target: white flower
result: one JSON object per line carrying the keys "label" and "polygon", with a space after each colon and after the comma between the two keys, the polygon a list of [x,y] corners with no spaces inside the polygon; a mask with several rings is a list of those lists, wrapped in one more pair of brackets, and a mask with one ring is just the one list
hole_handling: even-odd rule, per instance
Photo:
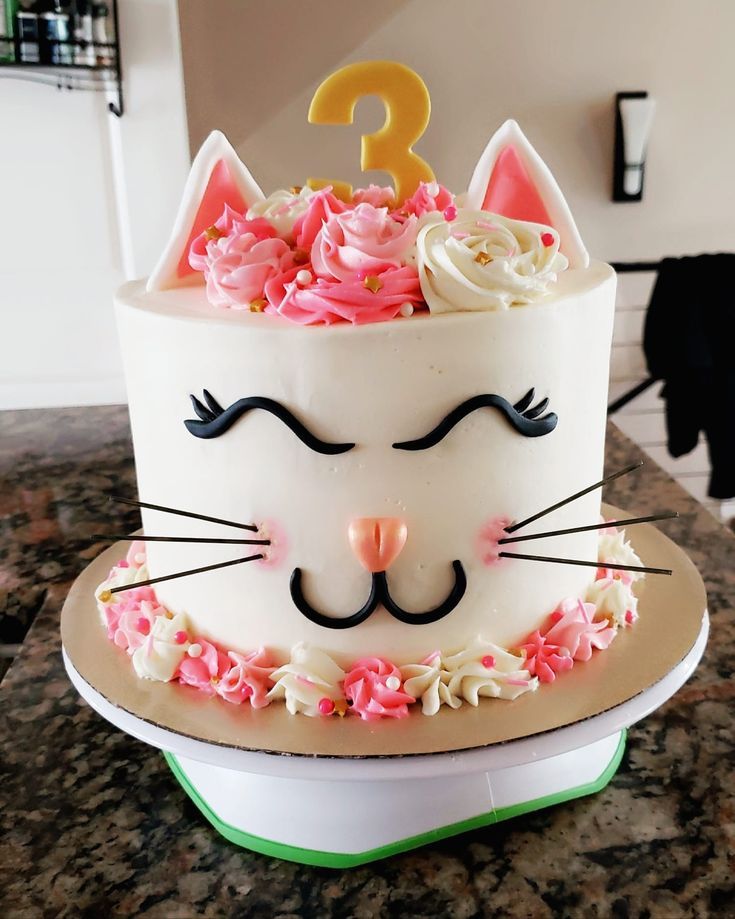
{"label": "white flower", "polygon": [[476,311],[503,310],[515,305],[530,303],[542,297],[556,280],[557,273],[568,268],[567,259],[559,251],[559,236],[553,229],[539,224],[512,220],[489,212],[459,209],[455,220],[447,221],[441,214],[431,213],[421,218],[416,244],[418,268],[422,292],[431,312]]}

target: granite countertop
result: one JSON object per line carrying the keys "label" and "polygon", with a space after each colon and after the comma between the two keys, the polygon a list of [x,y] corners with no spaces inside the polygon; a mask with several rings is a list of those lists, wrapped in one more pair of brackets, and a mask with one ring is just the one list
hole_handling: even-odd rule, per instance
{"label": "granite countertop", "polygon": [[[693,679],[665,705],[630,730],[627,751],[619,771],[602,792],[356,869],[341,871],[304,867],[249,852],[227,842],[206,823],[173,778],[159,752],[111,727],[82,701],[66,677],[60,654],[59,610],[72,580],[103,546],[88,541],[95,531],[122,532],[139,525],[135,510],[106,504],[105,494],[136,495],[126,410],[118,407],[0,413],[0,612],[11,640],[20,640],[29,621],[35,620],[0,687],[0,913],[3,917],[376,916],[735,916],[735,750],[732,713],[735,630],[732,611],[735,594],[735,538],[654,464],[606,489],[605,499],[632,512],[676,509],[682,516],[661,526],[692,556],[708,586],[712,633],[705,657]],[[640,457],[640,451],[611,425],[608,440],[608,468],[616,469]]]}

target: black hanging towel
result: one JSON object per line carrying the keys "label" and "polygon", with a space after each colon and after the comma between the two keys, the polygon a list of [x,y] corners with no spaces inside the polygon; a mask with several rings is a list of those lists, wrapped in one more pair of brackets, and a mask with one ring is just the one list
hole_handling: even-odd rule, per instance
{"label": "black hanging towel", "polygon": [[722,253],[679,258],[667,258],[662,261],[647,313],[644,336],[644,348],[651,377],[665,381],[661,395],[665,398],[669,453],[674,457],[685,455],[697,445],[700,432],[705,432],[712,466],[708,495],[719,500],[735,497],[735,285],[735,254]]}

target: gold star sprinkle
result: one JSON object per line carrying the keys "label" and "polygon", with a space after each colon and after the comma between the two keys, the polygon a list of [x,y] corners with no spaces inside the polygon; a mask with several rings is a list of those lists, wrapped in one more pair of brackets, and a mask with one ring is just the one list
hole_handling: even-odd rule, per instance
{"label": "gold star sprinkle", "polygon": [[263,298],[258,298],[250,302],[249,307],[251,312],[259,313],[263,312],[267,304],[267,300]]}
{"label": "gold star sprinkle", "polygon": [[298,185],[294,185],[290,187],[290,193],[294,195],[299,195],[302,190],[303,187]]}
{"label": "gold star sprinkle", "polygon": [[335,701],[334,706],[334,712],[340,716],[340,717],[344,717],[348,710],[348,705],[346,701],[342,699]]}
{"label": "gold star sprinkle", "polygon": [[103,590],[99,595],[98,599],[101,603],[105,604],[109,602],[112,598],[112,593],[108,590]]}
{"label": "gold star sprinkle", "polygon": [[212,225],[205,230],[204,233],[205,238],[207,241],[216,240],[223,237],[225,234],[214,225]]}
{"label": "gold star sprinkle", "polygon": [[483,266],[487,265],[488,263],[492,261],[492,256],[491,256],[485,252],[479,251],[476,256],[474,260],[478,263]]}
{"label": "gold star sprinkle", "polygon": [[378,276],[366,276],[363,283],[365,288],[369,290],[375,294],[383,287],[383,283]]}

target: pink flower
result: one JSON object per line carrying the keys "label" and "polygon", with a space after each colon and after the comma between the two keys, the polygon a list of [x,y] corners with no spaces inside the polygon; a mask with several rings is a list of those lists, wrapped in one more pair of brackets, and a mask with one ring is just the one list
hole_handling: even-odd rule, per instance
{"label": "pink flower", "polygon": [[373,657],[359,660],[346,675],[344,682],[345,697],[352,702],[352,709],[364,720],[374,720],[384,717],[402,718],[408,715],[408,705],[416,702],[413,697],[402,691],[402,683],[399,669],[384,659]]}
{"label": "pink flower", "polygon": [[122,602],[112,607],[107,607],[105,611],[108,627],[108,635],[116,645],[132,654],[137,648],[144,644],[146,638],[150,633],[155,619],[165,613],[165,609],[156,602],[154,592],[149,588],[140,588],[124,592],[127,594],[137,594],[136,598],[127,596]]}
{"label": "pink flower", "polygon": [[265,218],[247,220],[226,205],[224,213],[214,226],[203,233],[192,244],[189,256],[190,265],[196,270],[203,272],[206,280],[207,298],[215,306],[243,309],[248,308],[251,302],[262,297],[266,282],[272,277],[289,269],[294,263],[293,255],[287,243],[276,236],[274,229]]}
{"label": "pink flower", "polygon": [[239,705],[249,699],[253,708],[262,708],[270,703],[266,696],[271,681],[270,676],[275,668],[264,649],[260,649],[245,655],[230,651],[228,654],[231,664],[214,688],[217,694],[227,701]]}
{"label": "pink flower", "polygon": [[371,183],[367,188],[354,189],[352,198],[353,204],[367,203],[375,207],[387,207],[394,203],[395,199],[395,195],[392,187],[382,187]]}
{"label": "pink flower", "polygon": [[554,681],[557,673],[573,669],[573,659],[568,650],[548,641],[546,636],[538,630],[527,638],[525,643],[520,646],[526,656],[525,667],[532,676],[537,676],[540,682],[549,683]]}
{"label": "pink flower", "polygon": [[587,661],[591,658],[593,648],[606,649],[616,636],[616,629],[610,626],[607,620],[593,621],[596,610],[595,605],[581,600],[569,599],[562,602],[559,607],[551,616],[551,623],[542,633],[548,642],[568,650],[569,654],[577,661]]}
{"label": "pink flower", "polygon": [[377,208],[368,203],[357,204],[354,209],[330,216],[317,235],[311,248],[311,261],[314,270],[319,277],[347,282],[362,280],[369,275],[378,275],[390,268],[401,268],[416,239],[416,218],[410,217],[402,224],[392,218],[386,208]]}
{"label": "pink flower", "polygon": [[418,217],[426,213],[437,211],[443,211],[454,203],[454,195],[436,182],[427,183],[421,182],[413,196],[405,200],[401,207],[393,212],[394,219],[403,221],[408,220],[411,215]]}
{"label": "pink flower", "polygon": [[195,644],[201,647],[201,654],[196,657],[187,656],[182,660],[177,673],[181,683],[192,686],[204,692],[208,695],[212,695],[217,691],[217,687],[222,677],[230,667],[230,662],[227,656],[209,642],[202,639],[197,639]]}
{"label": "pink flower", "polygon": [[376,277],[376,290],[368,288],[365,281],[355,278],[347,283],[319,278],[313,284],[303,287],[295,282],[298,267],[266,283],[265,294],[269,304],[264,311],[271,314],[278,314],[292,321],[305,325],[321,323],[329,324],[340,321],[349,321],[356,325],[394,319],[406,302],[416,307],[423,303],[417,272],[412,266],[406,266],[401,268],[389,269]]}
{"label": "pink flower", "polygon": [[299,249],[310,250],[324,223],[333,216],[345,212],[348,206],[337,198],[331,192],[331,186],[327,186],[310,197],[307,209],[298,219],[294,225],[293,233],[296,239],[296,244]]}

